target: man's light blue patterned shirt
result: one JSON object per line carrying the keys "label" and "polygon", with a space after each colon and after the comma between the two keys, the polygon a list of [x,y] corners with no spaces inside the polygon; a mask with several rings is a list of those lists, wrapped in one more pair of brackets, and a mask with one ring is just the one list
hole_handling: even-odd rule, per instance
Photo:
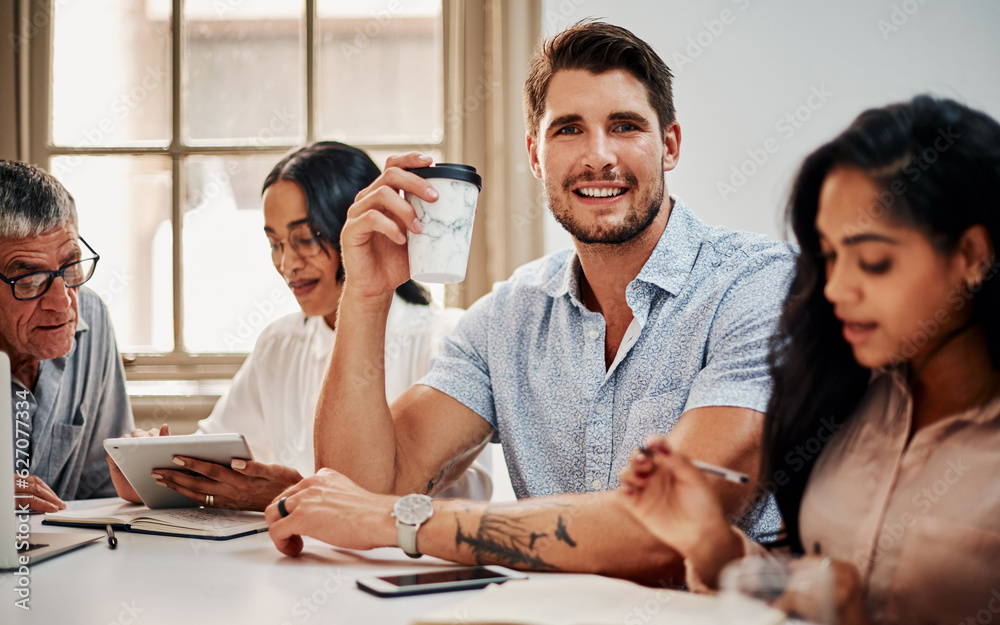
{"label": "man's light blue patterned shirt", "polygon": [[[514,490],[519,498],[570,492],[589,492],[616,488],[630,454],[652,433],[669,433],[685,411],[704,406],[737,406],[764,412],[771,392],[766,356],[796,260],[792,246],[759,235],[706,226],[677,198],[664,233],[638,276],[630,283],[625,297],[635,317],[610,368],[605,363],[605,321],[602,314],[588,310],[580,299],[580,266],[574,250],[565,249],[523,266],[469,309],[420,383],[443,391],[476,412],[496,429],[492,441],[502,443]],[[757,503],[737,525],[759,541],[774,535],[781,520],[771,497]]]}

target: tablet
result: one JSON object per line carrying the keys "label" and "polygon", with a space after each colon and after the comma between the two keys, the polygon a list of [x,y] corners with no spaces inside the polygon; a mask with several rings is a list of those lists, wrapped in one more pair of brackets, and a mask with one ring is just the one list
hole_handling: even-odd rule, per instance
{"label": "tablet", "polygon": [[252,455],[243,435],[234,433],[198,435],[178,435],[132,438],[113,438],[104,440],[104,447],[146,506],[150,508],[169,508],[198,507],[198,503],[171,489],[157,484],[151,475],[154,470],[160,468],[181,471],[186,470],[172,462],[173,457],[179,455],[216,463],[228,467],[233,459],[253,459]]}

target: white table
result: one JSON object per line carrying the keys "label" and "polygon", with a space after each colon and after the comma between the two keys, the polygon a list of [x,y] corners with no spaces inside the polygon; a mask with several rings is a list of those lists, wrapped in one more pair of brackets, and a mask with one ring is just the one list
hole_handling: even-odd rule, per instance
{"label": "white table", "polygon": [[[414,561],[395,548],[363,552],[337,549],[318,541],[306,538],[304,553],[296,559],[280,555],[266,533],[223,541],[215,541],[117,532],[118,548],[112,551],[103,539],[70,553],[31,566],[29,612],[13,607],[15,574],[0,572],[0,623],[54,625],[74,623],[101,625],[143,625],[197,623],[273,624],[278,625],[369,623],[391,625],[408,623],[413,616],[463,600],[476,590],[397,598],[378,598],[358,589],[354,581],[358,577],[431,569],[455,565],[429,556]],[[31,517],[33,532],[92,531],[41,525],[41,515]]]}

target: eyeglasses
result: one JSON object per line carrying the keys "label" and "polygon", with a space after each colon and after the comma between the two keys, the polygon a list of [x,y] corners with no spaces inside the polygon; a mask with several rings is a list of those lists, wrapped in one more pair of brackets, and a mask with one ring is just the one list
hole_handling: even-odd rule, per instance
{"label": "eyeglasses", "polygon": [[312,231],[308,223],[303,223],[291,229],[287,238],[279,240],[270,235],[267,236],[270,247],[272,260],[274,264],[279,264],[282,260],[284,253],[284,246],[286,242],[301,258],[309,258],[317,255],[323,248],[319,234]]}
{"label": "eyeglasses", "polygon": [[94,256],[70,263],[56,270],[50,271],[38,271],[11,278],[0,274],[0,280],[10,285],[14,298],[20,301],[29,301],[43,296],[50,288],[56,277],[62,278],[66,288],[76,288],[90,280],[100,257],[92,247],[81,237],[80,240]]}

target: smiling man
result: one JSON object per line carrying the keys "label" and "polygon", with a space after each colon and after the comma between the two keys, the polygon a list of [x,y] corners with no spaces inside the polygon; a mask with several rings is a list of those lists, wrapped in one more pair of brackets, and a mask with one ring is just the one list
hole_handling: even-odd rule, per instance
{"label": "smiling man", "polygon": [[30,508],[48,512],[64,508],[63,500],[115,495],[102,445],[103,439],[122,435],[133,430],[133,418],[124,385],[123,369],[106,309],[97,295],[81,286],[91,278],[99,257],[79,235],[74,199],[56,179],[40,169],[20,162],[0,161],[0,281],[0,349],[11,357],[11,394],[18,436],[29,433],[30,446],[18,455],[18,469],[27,467],[30,477],[14,479],[18,495],[30,495]]}
{"label": "smiling man", "polygon": [[[268,508],[272,539],[283,553],[298,554],[304,534],[344,547],[364,548],[397,544],[414,557],[421,552],[460,562],[489,563],[539,570],[587,571],[664,582],[681,569],[679,557],[635,524],[613,492],[621,470],[650,433],[667,433],[673,445],[688,456],[750,474],[750,486],[715,481],[730,516],[755,539],[767,541],[779,527],[773,500],[755,496],[763,415],[771,390],[766,355],[794,262],[791,248],[759,236],[704,225],[680,199],[667,194],[665,176],[679,161],[681,134],[672,103],[670,70],[647,44],[622,27],[584,21],[555,36],[534,55],[524,93],[527,151],[532,172],[543,181],[549,209],[574,238],[574,247],[527,264],[470,308],[427,376],[390,406],[380,399],[381,377],[357,375],[378,361],[392,289],[408,277],[404,233],[421,229],[414,210],[398,193],[402,189],[432,203],[437,196],[425,181],[405,169],[428,165],[429,158],[414,154],[390,159],[384,174],[358,197],[341,236],[346,277],[339,319],[342,334],[333,355],[315,425],[316,465],[330,468],[284,492],[285,500]],[[487,441],[502,443],[519,503],[503,505],[427,499],[462,471]]]}

